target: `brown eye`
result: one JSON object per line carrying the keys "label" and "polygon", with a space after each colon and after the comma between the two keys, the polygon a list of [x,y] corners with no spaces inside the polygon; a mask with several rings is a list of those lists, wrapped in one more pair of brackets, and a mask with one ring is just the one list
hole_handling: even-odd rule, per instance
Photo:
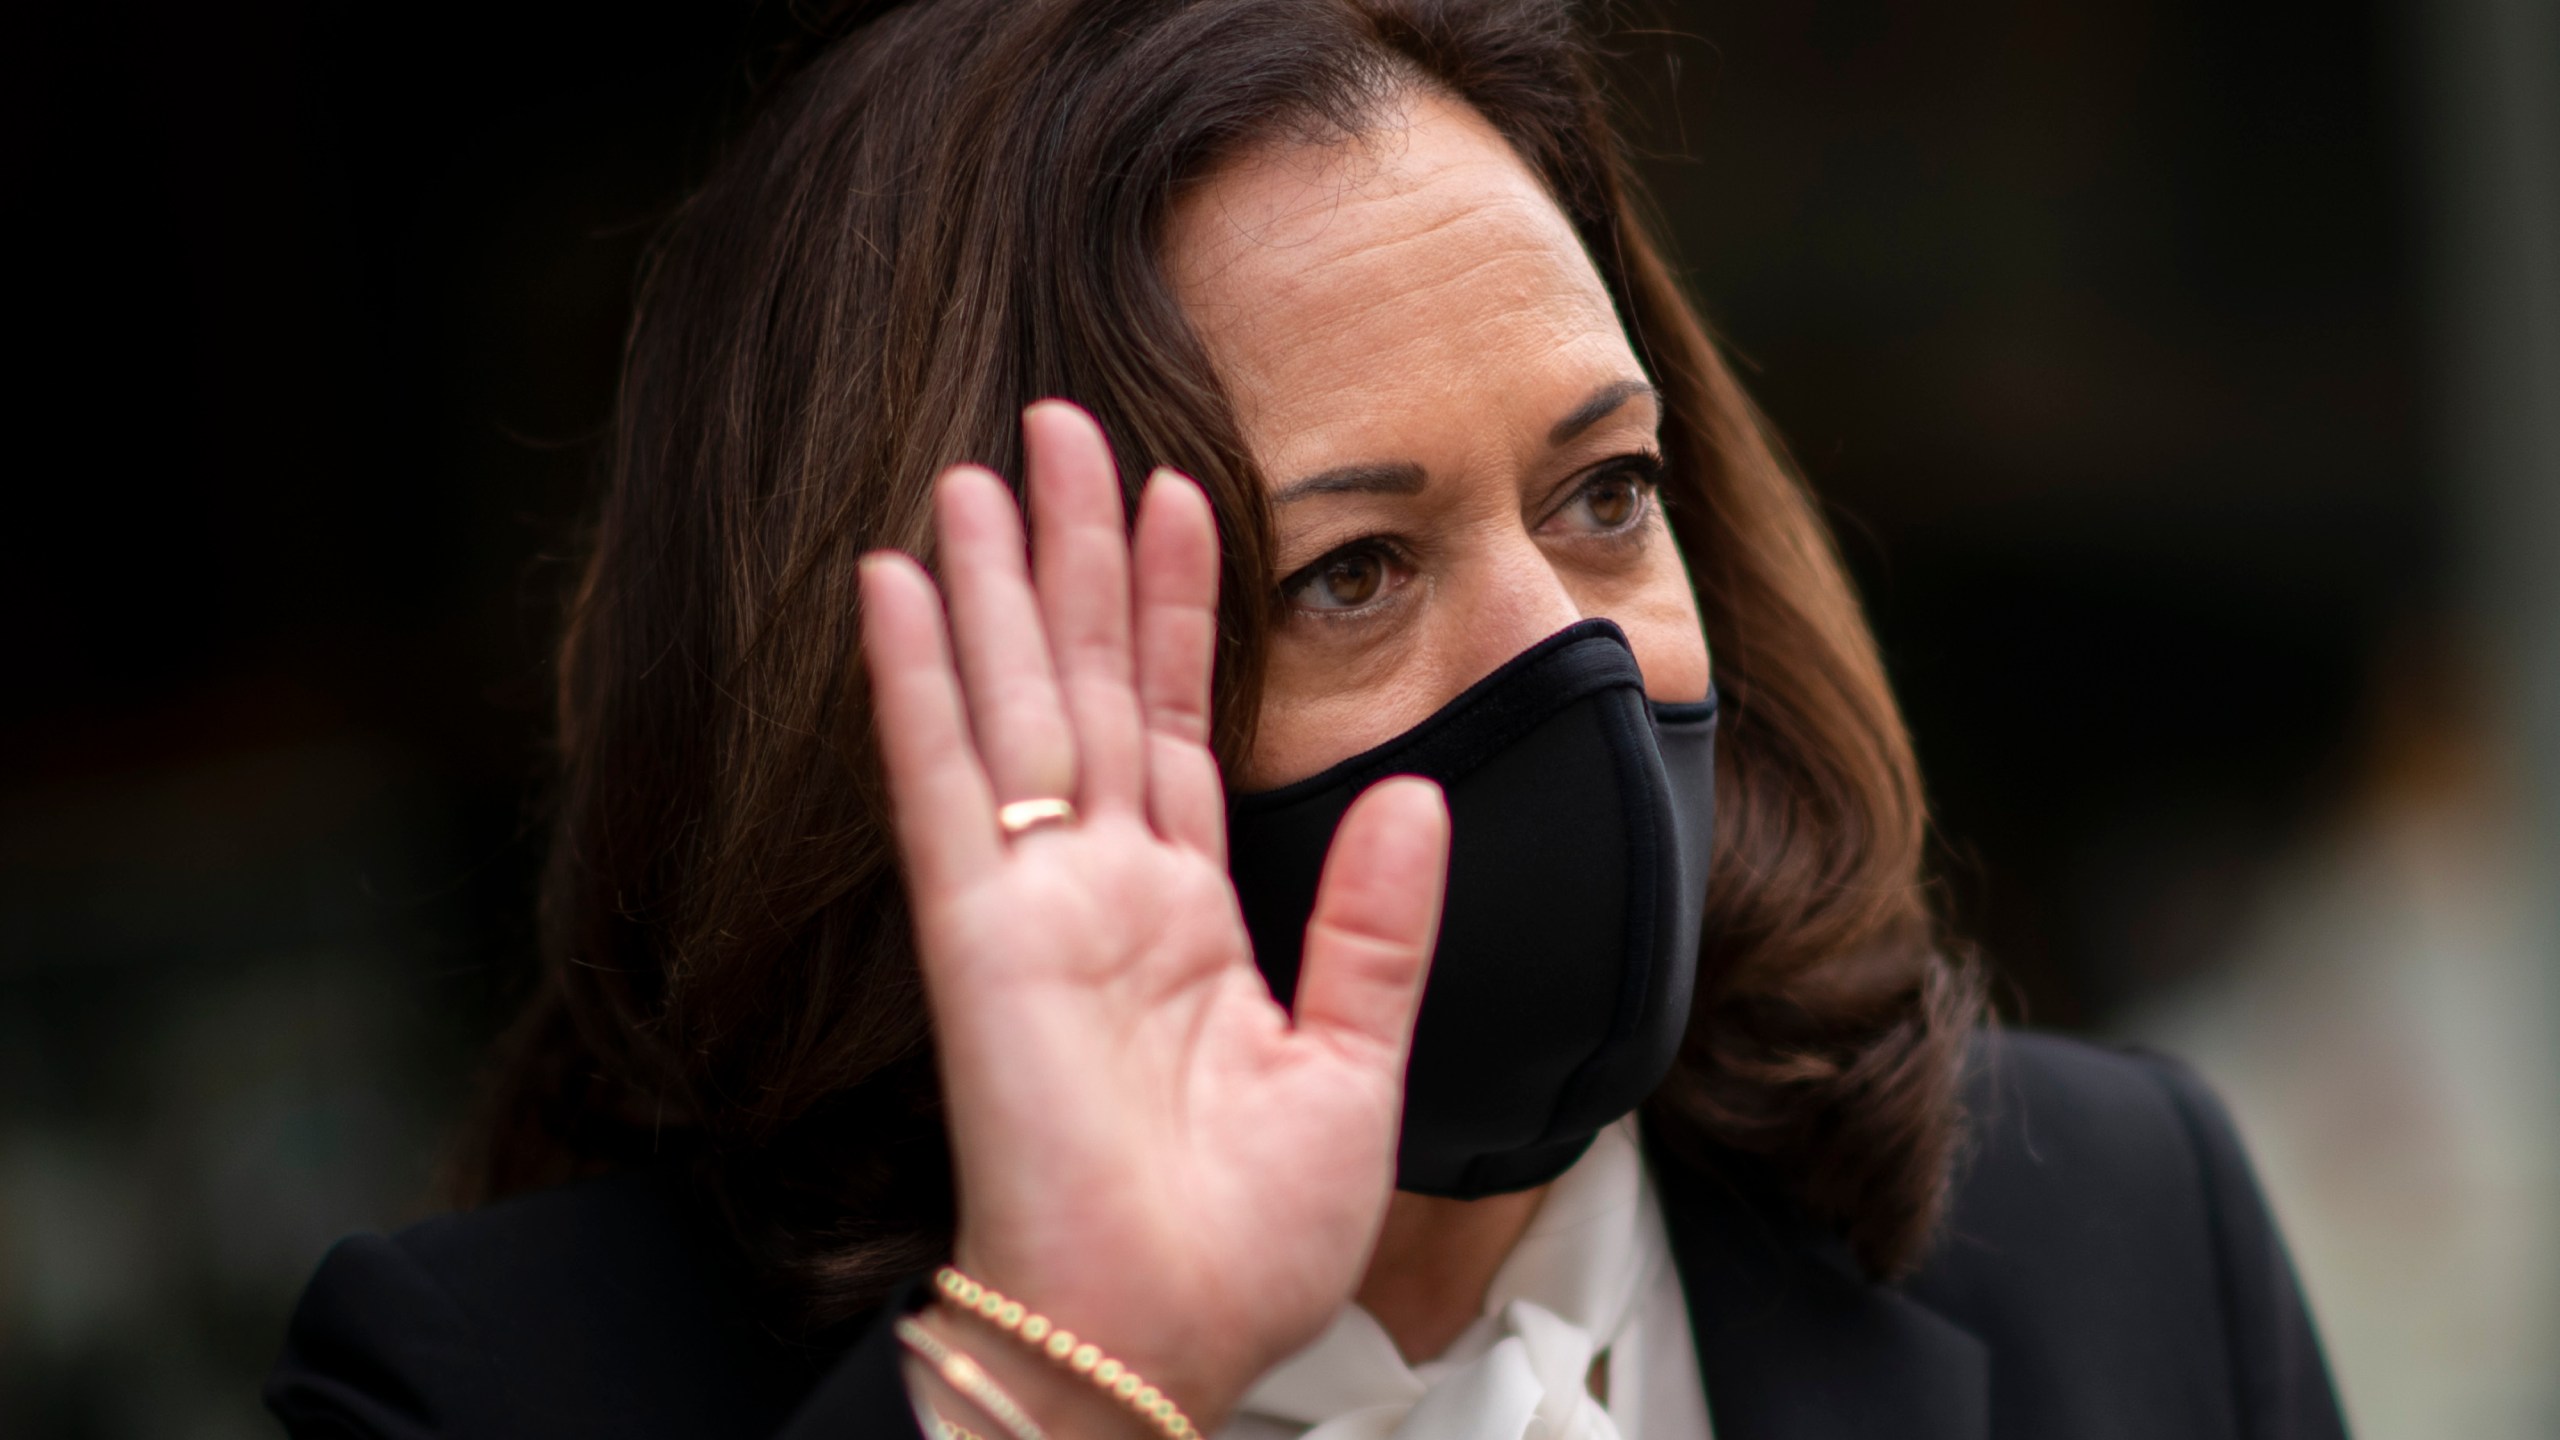
{"label": "brown eye", "polygon": [[1323,557],[1285,580],[1282,591],[1289,602],[1300,609],[1322,612],[1344,612],[1361,609],[1382,598],[1400,583],[1399,558],[1380,542],[1371,541],[1345,546]]}
{"label": "brown eye", "polygon": [[1641,508],[1642,496],[1633,482],[1623,478],[1612,478],[1595,483],[1586,494],[1586,501],[1590,515],[1603,529],[1619,529],[1635,519]]}
{"label": "brown eye", "polygon": [[1586,480],[1547,525],[1557,530],[1597,537],[1621,537],[1635,534],[1649,517],[1660,480],[1660,461],[1654,456],[1630,456],[1608,466]]}
{"label": "brown eye", "polygon": [[1333,557],[1322,563],[1312,581],[1319,608],[1351,608],[1367,603],[1384,587],[1384,561],[1374,552],[1354,552]]}

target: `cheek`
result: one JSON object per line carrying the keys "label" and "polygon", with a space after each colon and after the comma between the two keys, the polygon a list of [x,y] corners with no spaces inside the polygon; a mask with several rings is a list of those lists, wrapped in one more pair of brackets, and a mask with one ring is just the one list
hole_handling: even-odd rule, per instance
{"label": "cheek", "polygon": [[1711,664],[1708,646],[1693,613],[1641,625],[1619,622],[1627,630],[1643,675],[1648,698],[1660,703],[1692,702],[1704,699],[1711,683]]}
{"label": "cheek", "polygon": [[1619,577],[1600,579],[1575,587],[1578,607],[1585,617],[1604,617],[1616,623],[1626,634],[1643,675],[1648,698],[1665,704],[1704,700],[1711,682],[1711,656],[1687,570],[1676,545],[1666,532],[1658,532],[1641,565]]}
{"label": "cheek", "polygon": [[1380,652],[1352,658],[1274,647],[1253,748],[1234,784],[1243,791],[1265,790],[1303,779],[1411,729],[1464,686],[1441,684],[1444,659],[1430,635],[1406,634]]}

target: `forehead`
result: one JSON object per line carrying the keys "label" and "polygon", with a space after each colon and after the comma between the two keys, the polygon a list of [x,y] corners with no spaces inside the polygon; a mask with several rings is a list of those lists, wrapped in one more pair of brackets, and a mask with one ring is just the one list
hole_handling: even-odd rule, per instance
{"label": "forehead", "polygon": [[1181,199],[1168,232],[1167,269],[1193,323],[1210,347],[1258,457],[1277,475],[1383,444],[1380,429],[1432,415],[1542,431],[1598,384],[1640,374],[1602,283],[1569,223],[1500,134],[1468,105],[1420,93],[1355,141],[1269,146],[1230,164]]}

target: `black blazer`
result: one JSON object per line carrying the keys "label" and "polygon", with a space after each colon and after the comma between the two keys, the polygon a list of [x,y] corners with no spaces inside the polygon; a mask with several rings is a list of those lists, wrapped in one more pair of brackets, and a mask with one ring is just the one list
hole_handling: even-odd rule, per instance
{"label": "black blazer", "polygon": [[[2156,1056],[2007,1031],[1978,1044],[1970,1090],[1978,1128],[1944,1241],[1919,1277],[1897,1288],[1863,1282],[1841,1246],[1739,1162],[1704,1171],[1651,1156],[1692,1322],[1717,1440],[1985,1440],[1994,1436],[2057,1440],[2312,1440],[2346,1433],[2297,1283],[2226,1114],[2190,1070]],[[639,1172],[541,1193],[334,1247],[300,1303],[265,1398],[294,1436],[920,1438],[899,1374],[899,1348],[879,1315],[818,1341],[786,1344],[749,1317],[743,1272],[670,1184]]]}

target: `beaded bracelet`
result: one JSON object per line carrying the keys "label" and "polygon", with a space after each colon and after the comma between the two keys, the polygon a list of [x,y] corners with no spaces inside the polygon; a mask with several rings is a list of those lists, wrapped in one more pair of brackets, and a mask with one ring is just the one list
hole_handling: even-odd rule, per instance
{"label": "beaded bracelet", "polygon": [[1200,1433],[1173,1400],[1119,1361],[1046,1318],[947,1265],[936,1271],[935,1284],[948,1300],[1030,1345],[1054,1361],[1091,1380],[1101,1390],[1136,1411],[1168,1440],[1201,1440]]}
{"label": "beaded bracelet", "polygon": [[901,1317],[894,1327],[900,1342],[932,1366],[942,1380],[997,1422],[1015,1440],[1049,1440],[1044,1431],[974,1358],[947,1345],[913,1319]]}

